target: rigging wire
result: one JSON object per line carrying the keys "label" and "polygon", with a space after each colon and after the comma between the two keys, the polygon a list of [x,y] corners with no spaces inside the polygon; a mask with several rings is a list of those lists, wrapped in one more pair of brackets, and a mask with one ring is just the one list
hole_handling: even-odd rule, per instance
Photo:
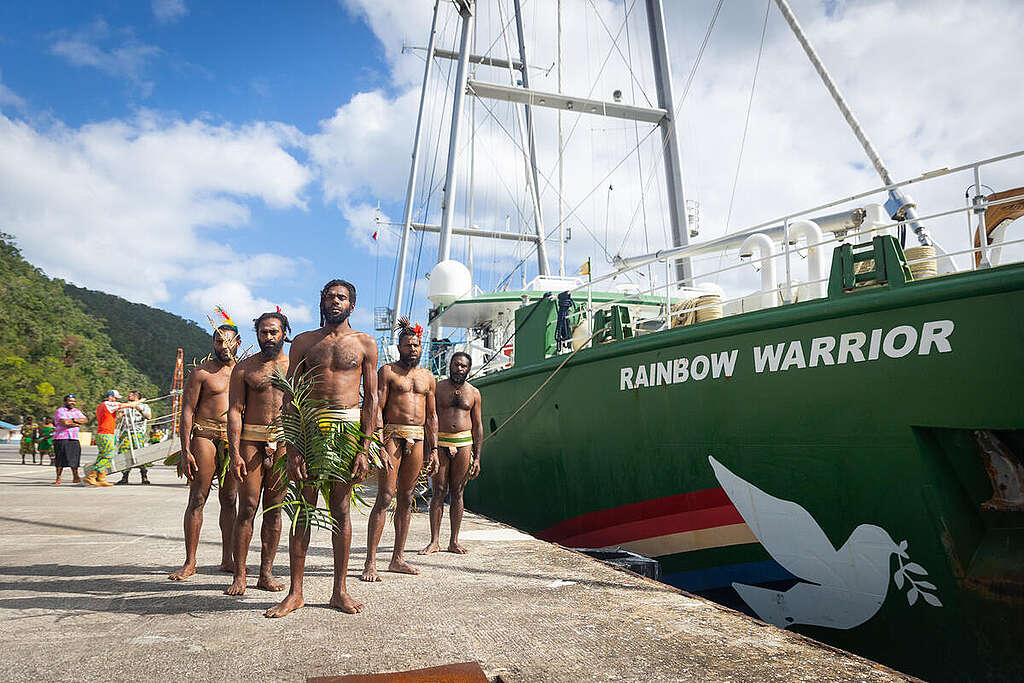
{"label": "rigging wire", "polygon": [[[642,182],[643,174],[641,151],[639,147],[639,123],[635,118],[633,122],[634,132],[634,139],[638,146],[636,154],[637,159],[638,175],[641,181],[641,190],[640,203],[642,214],[642,221],[644,232],[645,253],[650,253],[650,248],[646,209],[646,194],[644,186]],[[628,23],[628,12],[624,18],[626,30],[627,53],[629,56],[629,68],[631,75],[633,71],[632,64],[632,55],[630,37],[630,33]],[[653,283],[652,267],[649,263],[647,270],[648,270],[648,280]],[[631,81],[631,96],[635,102],[635,95],[633,83]],[[626,7],[623,3],[623,9],[626,13]],[[642,87],[640,92],[643,94]]]}
{"label": "rigging wire", "polygon": [[[409,299],[405,310],[411,312],[419,279],[420,268],[425,232],[420,232],[416,261],[414,271],[413,285],[410,289]],[[434,156],[431,165],[429,188],[425,198],[422,216],[426,218],[429,214],[430,203],[434,193],[434,176],[436,172],[440,146],[439,144],[434,144]],[[451,60],[447,60],[447,71],[441,105],[441,109],[445,109],[448,99],[448,93],[455,89],[451,86],[452,68]],[[439,142],[444,121],[444,116],[438,116],[438,125],[437,140]],[[447,28],[447,20],[444,28]]]}
{"label": "rigging wire", "polygon": [[[613,49],[610,49],[602,62],[600,67],[585,98],[591,98],[599,83],[601,77],[613,53]],[[559,150],[559,154],[563,154],[571,140],[581,121],[584,113],[578,111],[576,117],[570,130]],[[550,179],[550,174],[554,172],[553,168],[545,177],[547,183],[541,190],[541,197],[543,197],[543,193],[554,186]],[[613,43],[618,40],[624,28],[625,24],[623,24],[612,39]],[[628,12],[626,14],[627,18],[638,0],[633,0]],[[588,42],[588,55],[589,53],[589,40]]]}
{"label": "rigging wire", "polygon": [[724,0],[718,0],[714,10],[708,27],[688,76],[682,92],[676,103],[675,112],[679,112],[687,96],[694,79],[704,53],[723,4]]}
{"label": "rigging wire", "polygon": [[[635,101],[635,86],[639,86],[641,94],[649,107],[655,106],[651,101],[635,73],[632,67],[628,25],[626,29],[627,41],[627,56],[623,55],[616,41],[616,37],[613,37],[609,28],[601,16],[601,14],[593,0],[588,0],[605,32],[612,40],[612,45],[626,64],[631,78],[630,88]],[[624,23],[627,23],[629,14],[634,4],[628,7],[623,2],[624,19]]]}
{"label": "rigging wire", "polygon": [[[725,233],[728,235],[738,182],[742,166],[742,162],[749,125],[759,68],[763,52],[769,15],[773,0],[768,0],[761,32],[760,43],[754,69],[748,101],[743,132],[737,162],[725,223]],[[714,280],[717,284],[721,275],[722,264],[725,256],[725,249],[720,253]]]}
{"label": "rigging wire", "polygon": [[741,139],[736,171],[734,177],[725,226],[726,233],[728,233],[731,216],[734,206],[734,201],[741,169],[744,150],[749,127],[752,105],[755,93],[758,74],[764,47],[766,33],[769,15],[773,0],[768,0],[761,33],[759,48],[755,64],[747,107],[743,132]]}
{"label": "rigging wire", "polygon": [[[683,91],[677,100],[675,110],[679,114],[692,84],[706,48],[708,44],[724,0],[718,0],[702,42],[689,73]],[[655,168],[659,158],[656,154],[648,170],[647,179],[643,184],[644,191],[649,188],[655,177]],[[678,134],[678,126],[674,126],[671,135],[664,140],[660,151],[663,156],[666,147],[674,136]],[[636,218],[638,211],[635,210],[630,221],[630,226],[627,231],[627,237]],[[625,237],[617,249],[620,253],[625,244]]]}
{"label": "rigging wire", "polygon": [[[627,162],[638,147],[634,147],[607,173],[600,180],[577,204],[570,209],[562,222],[566,221],[571,217],[575,217],[594,240],[603,250],[607,258],[611,260],[611,255],[605,247],[585,222],[576,217],[577,211],[604,183],[610,177],[626,162]],[[524,152],[521,146],[497,117],[492,109],[485,100],[481,100],[489,116],[493,118],[499,127],[520,151]],[[640,141],[641,146],[657,129],[653,126]],[[551,179],[543,172],[539,171],[544,180],[550,183]],[[545,237],[549,237],[554,233],[549,230]],[[557,225],[551,230],[557,230]],[[532,249],[536,249],[535,245]]]}

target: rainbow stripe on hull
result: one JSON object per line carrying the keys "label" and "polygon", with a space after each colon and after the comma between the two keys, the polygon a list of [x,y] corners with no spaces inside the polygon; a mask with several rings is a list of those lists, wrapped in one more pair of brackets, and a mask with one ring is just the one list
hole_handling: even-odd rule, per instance
{"label": "rainbow stripe on hull", "polygon": [[[762,585],[796,581],[794,576],[765,554],[754,535],[722,488],[718,487],[634,503],[584,514],[561,522],[537,533],[536,537],[570,547],[603,548],[620,548],[659,560],[662,565],[663,581],[690,592],[702,593],[730,587],[733,582]],[[720,548],[736,548],[730,555],[767,558],[721,564],[721,553],[701,552]],[[704,555],[709,563],[705,568],[682,570]]]}

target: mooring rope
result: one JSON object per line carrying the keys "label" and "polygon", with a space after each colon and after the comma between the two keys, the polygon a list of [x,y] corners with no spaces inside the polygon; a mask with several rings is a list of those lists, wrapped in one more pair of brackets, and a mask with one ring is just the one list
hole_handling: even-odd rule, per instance
{"label": "mooring rope", "polygon": [[485,442],[496,434],[522,411],[544,388],[554,377],[577,353],[585,348],[589,342],[593,340],[596,336],[604,331],[604,327],[592,333],[584,344],[570,353],[566,357],[545,380],[505,421],[489,434],[484,436],[483,442]]}

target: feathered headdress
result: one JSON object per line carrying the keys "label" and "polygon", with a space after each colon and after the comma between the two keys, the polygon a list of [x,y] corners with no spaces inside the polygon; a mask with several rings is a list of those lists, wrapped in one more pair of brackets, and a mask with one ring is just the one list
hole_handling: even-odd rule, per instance
{"label": "feathered headdress", "polygon": [[223,319],[224,323],[232,326],[237,328],[237,326],[232,319],[228,313],[220,306],[216,306],[215,310]]}
{"label": "feathered headdress", "polygon": [[406,316],[402,316],[398,320],[394,327],[395,331],[399,331],[399,337],[410,334],[415,334],[418,338],[422,338],[423,329],[419,324],[413,325]]}

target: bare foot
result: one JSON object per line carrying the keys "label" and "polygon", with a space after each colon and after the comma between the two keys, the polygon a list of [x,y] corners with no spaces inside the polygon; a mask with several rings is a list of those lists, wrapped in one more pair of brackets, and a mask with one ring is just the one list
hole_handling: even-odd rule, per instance
{"label": "bare foot", "polygon": [[51,483],[50,485],[53,486],[61,485],[62,483],[62,481],[58,479]]}
{"label": "bare foot", "polygon": [[365,566],[359,580],[366,582],[379,582],[381,579],[374,565],[368,565]]}
{"label": "bare foot", "polygon": [[169,575],[169,580],[176,581],[184,580],[195,574],[196,570],[195,565],[186,564],[180,569]]}
{"label": "bare foot", "polygon": [[225,594],[230,595],[244,595],[246,588],[246,576],[237,577],[237,575],[230,586],[225,590]]}
{"label": "bare foot", "polygon": [[439,548],[438,543],[434,542],[431,542],[424,548],[417,553],[420,555],[427,555],[438,552]]}
{"label": "bare foot", "polygon": [[330,605],[348,614],[353,614],[361,612],[365,605],[354,600],[347,592],[340,595],[334,595],[329,602]]}
{"label": "bare foot", "polygon": [[82,483],[82,479],[79,477],[75,477],[72,483],[74,484],[78,484]]}
{"label": "bare foot", "polygon": [[467,554],[468,550],[464,547],[460,545],[457,541],[451,541],[448,548],[448,552],[459,554]]}
{"label": "bare foot", "polygon": [[414,575],[418,575],[421,571],[402,560],[392,560],[387,571],[391,572]]}
{"label": "bare foot", "polygon": [[223,560],[219,568],[219,572],[234,574],[235,570],[234,562],[229,560]]}
{"label": "bare foot", "polygon": [[285,584],[276,580],[272,575],[260,576],[260,577],[256,585],[257,588],[272,592],[279,592],[284,590],[286,586]]}
{"label": "bare foot", "polygon": [[265,617],[270,618],[279,618],[285,616],[295,610],[304,606],[304,601],[301,594],[297,596],[289,593],[279,604],[266,610]]}

